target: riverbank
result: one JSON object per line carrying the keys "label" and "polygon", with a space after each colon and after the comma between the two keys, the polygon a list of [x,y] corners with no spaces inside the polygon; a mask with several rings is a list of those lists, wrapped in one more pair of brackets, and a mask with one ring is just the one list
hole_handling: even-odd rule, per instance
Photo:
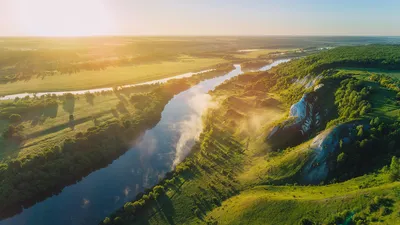
{"label": "riverbank", "polygon": [[37,154],[25,157],[22,161],[15,159],[10,161],[6,164],[2,164],[0,172],[1,181],[0,186],[1,217],[5,218],[14,214],[21,210],[21,206],[27,207],[35,203],[38,199],[42,199],[60,191],[66,185],[73,183],[85,176],[91,172],[105,166],[126,151],[131,145],[133,140],[146,130],[158,123],[165,105],[176,94],[187,89],[203,80],[222,75],[233,69],[231,67],[224,67],[191,77],[168,81],[146,95],[147,97],[133,100],[133,104],[145,106],[134,109],[134,114],[128,112],[119,117],[88,129],[84,132],[76,133],[74,137],[67,139],[61,143],[54,146],[48,146]]}
{"label": "riverbank", "polygon": [[[133,201],[125,204],[124,207],[113,213],[103,220],[101,224],[116,224],[120,222],[130,224],[162,224],[166,223],[189,224],[201,222],[204,214],[224,200],[238,193],[241,187],[236,176],[242,172],[249,141],[243,134],[252,134],[251,138],[256,139],[263,127],[267,126],[284,115],[278,104],[278,100],[273,101],[263,92],[257,90],[246,92],[240,88],[265,77],[270,77],[267,72],[255,72],[233,78],[212,89],[209,93],[214,103],[213,107],[206,109],[202,118],[203,128],[198,140],[182,163],[178,164],[172,172],[166,174],[165,178],[155,186],[147,189]],[[289,60],[281,60],[263,68],[267,70],[280,63],[286,62]],[[262,104],[266,102],[273,105]]]}
{"label": "riverbank", "polygon": [[17,94],[22,91],[30,93],[45,92],[50,92],[71,91],[119,86],[129,84],[134,84],[167,78],[192,71],[193,72],[201,71],[214,68],[223,63],[228,63],[230,62],[221,58],[211,57],[194,57],[182,55],[173,60],[163,60],[159,62],[151,62],[132,65],[110,67],[103,69],[96,69],[83,71],[73,72],[69,74],[58,74],[43,76],[33,76],[28,79],[24,79],[5,83],[0,83],[0,96]]}

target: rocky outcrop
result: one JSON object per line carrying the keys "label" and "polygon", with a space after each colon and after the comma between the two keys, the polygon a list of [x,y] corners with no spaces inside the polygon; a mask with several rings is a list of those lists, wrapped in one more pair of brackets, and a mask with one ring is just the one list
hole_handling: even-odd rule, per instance
{"label": "rocky outcrop", "polygon": [[355,128],[359,125],[363,124],[367,129],[367,124],[365,124],[361,121],[356,121],[348,123],[342,124],[330,129],[326,130],[313,139],[312,143],[310,144],[310,148],[312,151],[312,155],[307,164],[303,168],[301,174],[301,183],[312,184],[318,184],[325,180],[328,176],[330,171],[334,169],[328,159],[335,159],[340,152],[338,151],[340,148],[340,140],[345,144],[352,142],[355,138],[357,133]]}
{"label": "rocky outcrop", "polygon": [[321,123],[321,115],[320,108],[317,103],[318,99],[318,96],[316,92],[311,92],[303,95],[302,99],[291,106],[288,119],[273,128],[267,138],[267,140],[273,147],[278,148],[285,148],[290,146],[294,146],[302,142],[311,132],[313,127],[319,127]]}
{"label": "rocky outcrop", "polygon": [[[332,119],[337,117],[337,109],[334,103],[335,99],[334,92],[336,89],[338,84],[327,81],[321,81],[320,77],[316,77],[307,83],[305,81],[299,82],[308,86],[310,82],[314,85],[310,92],[303,95],[301,99],[290,107],[289,115],[288,119],[272,128],[267,138],[267,142],[276,150],[282,149],[289,147],[295,146],[316,134],[320,131],[325,128],[326,123]],[[317,80],[322,82],[316,84]]]}

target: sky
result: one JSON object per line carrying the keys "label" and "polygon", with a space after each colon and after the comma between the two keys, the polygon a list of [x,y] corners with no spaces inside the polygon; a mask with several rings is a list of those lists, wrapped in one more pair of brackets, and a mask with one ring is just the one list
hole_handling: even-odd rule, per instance
{"label": "sky", "polygon": [[350,35],[395,36],[400,35],[400,1],[396,0],[235,0],[0,0],[0,36],[80,36],[103,35]]}

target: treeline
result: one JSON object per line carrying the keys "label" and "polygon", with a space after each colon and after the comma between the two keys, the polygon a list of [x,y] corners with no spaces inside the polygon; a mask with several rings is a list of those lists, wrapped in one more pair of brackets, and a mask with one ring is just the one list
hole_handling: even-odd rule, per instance
{"label": "treeline", "polygon": [[[359,125],[353,130],[355,138],[351,141],[344,139],[340,140],[339,145],[339,153],[335,155],[331,155],[329,160],[331,168],[328,179],[332,182],[342,181],[374,171],[383,167],[385,172],[389,172],[389,166],[392,156],[400,156],[400,143],[397,141],[400,140],[400,122],[395,122],[391,123],[381,121],[378,116],[364,123]],[[394,171],[394,168],[391,172],[392,182],[400,179],[400,170]]]}
{"label": "treeline", "polygon": [[374,74],[370,76],[369,75],[370,80],[378,83],[382,86],[387,88],[390,89],[391,89],[400,93],[400,80],[387,76],[378,74]]}
{"label": "treeline", "polygon": [[299,79],[309,75],[317,75],[321,73],[327,73],[330,69],[350,67],[357,68],[359,67],[364,68],[376,68],[390,70],[396,70],[400,69],[400,45],[364,45],[366,46],[338,47],[327,51],[323,51],[313,55],[286,63],[279,66],[273,69],[273,73],[277,74],[279,79],[279,86],[286,87],[292,83],[294,79]]}
{"label": "treeline", "polygon": [[253,60],[241,63],[241,67],[243,71],[251,70],[255,70],[259,69],[264,66],[273,62],[272,61],[271,59],[266,59],[262,60],[258,59],[259,60]]}
{"label": "treeline", "polygon": [[123,116],[90,128],[85,132],[81,132],[76,134],[75,138],[70,138],[59,144],[36,152],[36,154],[22,159],[19,158],[13,159],[6,163],[0,164],[0,211],[0,215],[4,215],[4,211],[8,209],[12,206],[20,209],[20,205],[39,196],[47,196],[53,191],[59,191],[64,186],[81,178],[94,170],[106,165],[126,151],[130,146],[131,141],[141,133],[155,125],[160,119],[162,110],[169,100],[176,94],[194,85],[203,80],[224,74],[232,69],[232,65],[224,65],[220,66],[217,70],[197,75],[189,78],[175,79],[161,85],[150,92],[146,98],[137,98],[136,95],[132,95],[132,100],[134,104],[138,104],[142,106],[133,114],[126,114]]}
{"label": "treeline", "polygon": [[71,74],[83,71],[98,71],[103,70],[109,67],[114,67],[134,65],[161,61],[166,60],[175,60],[177,56],[167,52],[153,52],[149,54],[133,55],[126,56],[124,55],[119,55],[102,58],[101,57],[95,58],[82,57],[79,51],[75,52],[71,50],[37,50],[35,51],[12,51],[2,52],[4,55],[0,57],[0,83],[14,82],[20,80],[28,80],[37,77],[41,77],[62,74]]}
{"label": "treeline", "polygon": [[340,86],[335,93],[335,104],[337,108],[338,114],[338,118],[331,121],[327,124],[327,128],[337,124],[364,117],[370,112],[372,107],[368,99],[371,91],[373,91],[371,86],[365,86],[363,81],[359,80],[355,78],[348,78],[341,81]]}
{"label": "treeline", "polygon": [[[57,108],[59,100],[64,98],[64,96],[58,96],[52,95],[54,96],[43,96],[39,98],[31,98],[28,96],[21,99],[17,98],[13,101],[4,101],[0,102],[0,119],[8,119],[13,114],[26,115],[30,114],[32,115],[36,115],[45,113],[46,109]],[[51,116],[49,111],[49,116]]]}

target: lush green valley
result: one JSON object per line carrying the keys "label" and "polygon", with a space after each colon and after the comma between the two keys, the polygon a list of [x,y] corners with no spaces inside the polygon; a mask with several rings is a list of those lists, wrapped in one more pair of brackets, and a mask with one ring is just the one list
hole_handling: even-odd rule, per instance
{"label": "lush green valley", "polygon": [[156,186],[138,195],[135,201],[126,203],[124,207],[103,220],[101,224],[323,224],[396,224],[400,223],[400,116],[400,85],[397,74],[399,69],[400,49],[398,45],[367,45],[363,46],[340,47],[318,53],[282,64],[266,72],[250,72],[226,81],[210,93],[217,106],[209,109],[203,118],[204,128],[190,155],[171,172]]}
{"label": "lush green valley", "polygon": [[[95,94],[88,93],[81,95],[66,94],[62,96],[49,95],[38,98],[26,98],[2,102],[0,113],[4,128],[0,142],[5,151],[1,152],[0,176],[1,180],[0,187],[1,211],[13,211],[20,210],[21,204],[29,205],[50,195],[61,190],[65,185],[75,182],[94,170],[105,166],[129,149],[132,140],[156,124],[160,119],[163,108],[174,95],[193,86],[203,80],[224,74],[232,69],[232,65],[224,64],[215,70],[192,77],[172,80],[164,84],[146,85],[126,88]],[[63,107],[65,115],[57,115],[57,109],[59,105]],[[87,112],[88,107],[95,111]],[[110,109],[110,105],[115,106]]]}

